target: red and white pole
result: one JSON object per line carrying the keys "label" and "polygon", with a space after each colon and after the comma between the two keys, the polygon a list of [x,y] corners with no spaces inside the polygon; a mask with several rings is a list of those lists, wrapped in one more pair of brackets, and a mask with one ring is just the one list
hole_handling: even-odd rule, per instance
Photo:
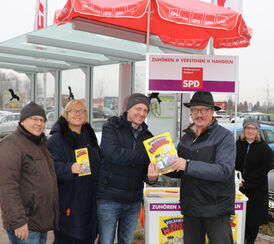
{"label": "red and white pole", "polygon": [[35,15],[35,19],[34,30],[37,30],[43,28],[47,26],[47,0],[37,0],[36,7]]}

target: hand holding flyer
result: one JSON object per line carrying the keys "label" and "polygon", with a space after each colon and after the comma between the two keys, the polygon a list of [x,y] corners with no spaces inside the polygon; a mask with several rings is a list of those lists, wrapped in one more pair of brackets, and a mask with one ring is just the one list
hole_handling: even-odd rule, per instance
{"label": "hand holding flyer", "polygon": [[91,173],[89,157],[87,148],[83,148],[75,150],[75,154],[76,160],[81,166],[81,174],[78,175],[81,176],[90,175]]}
{"label": "hand holding flyer", "polygon": [[165,174],[170,172],[172,171],[170,165],[171,162],[176,158],[178,158],[175,148],[170,135],[168,132],[156,136],[148,139],[143,142],[144,145],[151,162],[155,163],[158,165],[159,169],[159,175]]}

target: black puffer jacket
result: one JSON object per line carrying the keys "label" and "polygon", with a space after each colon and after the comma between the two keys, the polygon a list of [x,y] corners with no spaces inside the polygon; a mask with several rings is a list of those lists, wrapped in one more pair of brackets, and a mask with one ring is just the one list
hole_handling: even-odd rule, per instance
{"label": "black puffer jacket", "polygon": [[[52,135],[49,140],[48,148],[53,157],[58,182],[60,209],[60,217],[59,226],[60,232],[74,238],[82,240],[90,238],[95,239],[97,232],[97,216],[96,193],[98,174],[98,170],[100,162],[100,151],[94,131],[88,123],[87,123],[82,126],[81,135],[71,131],[66,120],[61,116],[57,122],[53,127],[51,131]],[[83,148],[85,147],[89,148],[88,149],[91,171],[91,175],[81,176],[72,173],[71,168],[72,164],[76,162],[75,153],[75,149]]]}
{"label": "black puffer jacket", "polygon": [[110,118],[107,123],[103,126],[101,147],[102,151],[102,158],[99,175],[99,181],[97,194],[97,198],[113,201],[128,203],[138,202],[137,201],[142,201],[144,181],[147,181],[147,170],[149,162],[150,162],[144,147],[143,141],[153,136],[147,128],[147,126],[144,122],[141,126],[143,128],[135,139],[131,122],[127,121],[127,113],[125,112],[120,118],[116,117]]}
{"label": "black puffer jacket", "polygon": [[259,225],[268,223],[268,183],[267,174],[270,169],[273,157],[273,151],[269,147],[264,141],[250,143],[249,145],[247,141],[243,141],[239,139],[237,142],[237,153],[235,169],[241,171],[244,182],[243,187],[239,190],[248,196],[247,208],[247,212],[246,216],[248,225]]}

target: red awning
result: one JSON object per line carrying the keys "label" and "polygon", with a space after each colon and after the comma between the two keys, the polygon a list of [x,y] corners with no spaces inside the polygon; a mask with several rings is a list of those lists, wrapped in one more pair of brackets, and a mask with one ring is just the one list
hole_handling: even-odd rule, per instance
{"label": "red awning", "polygon": [[[151,0],[150,27],[150,33],[158,35],[164,43],[184,48],[205,49],[211,36],[213,39],[213,48],[232,48],[245,47],[250,44],[251,32],[247,27],[241,14],[232,10],[209,3],[198,0],[186,0],[182,1],[174,0]],[[82,17],[132,29],[147,32],[147,24],[148,18],[147,13],[150,0],[69,0],[62,10],[56,11],[54,23],[61,24],[68,22],[73,18],[78,17]]]}

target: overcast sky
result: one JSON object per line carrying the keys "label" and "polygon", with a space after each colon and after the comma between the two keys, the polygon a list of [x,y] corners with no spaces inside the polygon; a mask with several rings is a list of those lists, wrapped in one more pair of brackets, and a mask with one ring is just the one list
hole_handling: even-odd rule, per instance
{"label": "overcast sky", "polygon": [[[239,98],[240,101],[246,101],[254,103],[258,101],[265,101],[267,87],[269,87],[273,101],[274,95],[274,20],[273,22],[274,1],[272,0],[257,1],[253,0],[243,0],[243,15],[247,25],[253,29],[253,37],[251,40],[251,44],[249,47],[229,50],[225,49],[215,50],[215,55],[239,55],[240,59],[239,72],[240,87]],[[0,0],[0,42],[7,40],[26,33],[33,31],[36,0]],[[53,24],[54,11],[62,8],[66,2],[66,0],[48,0],[48,25]]]}

